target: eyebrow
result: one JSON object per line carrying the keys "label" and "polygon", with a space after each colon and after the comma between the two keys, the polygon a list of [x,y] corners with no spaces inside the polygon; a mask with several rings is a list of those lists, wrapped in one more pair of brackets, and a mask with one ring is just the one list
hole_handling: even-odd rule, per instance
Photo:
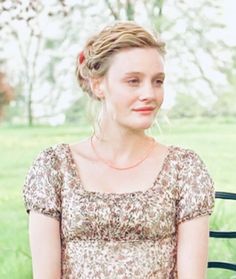
{"label": "eyebrow", "polygon": [[[128,72],[124,74],[125,76],[134,74],[144,76],[144,73],[135,71],[131,72]],[[161,72],[154,74],[153,77],[154,78],[158,76],[165,77],[165,73],[164,72]]]}

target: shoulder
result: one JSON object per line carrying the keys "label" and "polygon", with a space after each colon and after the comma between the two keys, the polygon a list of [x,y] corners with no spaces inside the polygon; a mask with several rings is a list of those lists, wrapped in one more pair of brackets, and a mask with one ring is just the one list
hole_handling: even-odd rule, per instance
{"label": "shoulder", "polygon": [[57,150],[55,145],[53,145],[42,149],[36,156],[33,162],[26,175],[22,192],[27,213],[32,210],[51,216],[59,220],[60,218],[60,211],[61,189],[62,185],[61,174],[61,166],[58,160],[58,157],[55,151]]}
{"label": "shoulder", "polygon": [[207,168],[202,156],[199,152],[191,148],[175,145],[171,145],[171,152],[172,162],[173,162],[178,165],[176,167],[180,172],[181,173],[189,173],[192,171],[203,171],[207,170]]}
{"label": "shoulder", "polygon": [[191,148],[176,146],[174,146],[174,150],[175,150],[174,154],[177,154],[179,163],[178,164],[178,180],[182,180],[188,184],[199,182],[199,184],[203,184],[207,183],[210,185],[214,184],[214,183],[207,166],[201,155],[198,154],[200,153]]}
{"label": "shoulder", "polygon": [[178,145],[169,145],[170,150],[174,157],[182,162],[185,162],[189,160],[195,160],[200,158],[198,152],[197,152],[191,148],[186,147]]}
{"label": "shoulder", "polygon": [[59,169],[61,163],[64,159],[66,155],[66,148],[67,144],[65,143],[59,143],[55,144],[45,147],[38,152],[35,156],[33,162],[33,167],[38,166],[44,166],[44,168],[54,168]]}

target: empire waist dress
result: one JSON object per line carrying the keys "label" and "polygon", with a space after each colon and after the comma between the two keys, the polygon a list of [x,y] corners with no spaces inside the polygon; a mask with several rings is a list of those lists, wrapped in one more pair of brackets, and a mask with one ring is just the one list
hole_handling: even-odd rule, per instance
{"label": "empire waist dress", "polygon": [[86,190],[81,181],[78,167],[73,158],[69,145],[65,143],[59,143],[44,149],[37,155],[27,173],[23,189],[24,202],[27,213],[32,210],[54,218],[60,222],[62,279],[166,279],[177,279],[177,227],[181,222],[202,216],[212,214],[215,201],[215,194],[214,183],[203,161],[197,153],[191,149],[170,145],[161,169],[158,173],[154,182],[147,190],[143,191],[120,193],[94,192]]}

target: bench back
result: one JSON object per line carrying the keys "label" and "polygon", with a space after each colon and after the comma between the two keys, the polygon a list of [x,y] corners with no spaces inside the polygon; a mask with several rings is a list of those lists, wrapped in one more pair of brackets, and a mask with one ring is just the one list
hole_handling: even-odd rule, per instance
{"label": "bench back", "polygon": [[[209,261],[208,264],[208,268],[217,268],[229,270],[236,271],[236,263],[223,262],[219,261]],[[215,238],[225,238],[227,239],[236,238],[236,231],[211,231],[210,229],[209,235],[210,237]],[[236,193],[222,192],[215,191],[215,198],[219,199],[230,200],[235,200],[236,202]]]}

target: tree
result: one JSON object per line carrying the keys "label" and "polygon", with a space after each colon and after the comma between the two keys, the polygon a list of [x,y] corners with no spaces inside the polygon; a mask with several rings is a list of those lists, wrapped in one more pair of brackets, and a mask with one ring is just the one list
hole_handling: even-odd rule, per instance
{"label": "tree", "polygon": [[2,117],[3,119],[4,111],[4,107],[10,103],[10,101],[14,99],[14,94],[13,89],[8,83],[6,79],[6,75],[4,73],[0,72],[0,121]]}
{"label": "tree", "polygon": [[[44,115],[36,116],[34,113],[36,106],[40,106],[47,101],[51,109],[47,109],[47,117],[55,114],[54,110],[60,99],[61,90],[59,90],[60,85],[58,83],[52,84],[54,80],[53,74],[56,62],[62,57],[64,56],[64,53],[52,54],[53,53],[52,49],[57,47],[56,43],[63,46],[64,37],[62,38],[52,40],[45,37],[42,27],[42,21],[49,18],[57,18],[59,22],[61,18],[65,18],[69,12],[63,0],[53,5],[44,5],[43,1],[7,1],[8,0],[0,2],[0,11],[3,16],[0,25],[1,38],[4,38],[5,46],[9,43],[16,46],[17,55],[11,59],[18,59],[18,85],[21,84],[22,91],[21,93],[24,97],[26,109],[23,111],[27,112],[28,125],[32,127],[34,119],[46,116]],[[36,96],[35,92],[39,91],[38,87],[50,80],[52,87],[46,96]],[[52,56],[47,64],[46,62],[43,66],[40,60],[44,59],[47,54]],[[6,63],[9,61],[5,61],[2,63]]]}
{"label": "tree", "polygon": [[[233,49],[218,35],[224,28],[220,16],[219,0],[213,1],[203,1],[191,2],[184,0],[174,2],[170,0],[107,0],[96,2],[90,0],[79,2],[38,0],[34,1],[9,1],[5,0],[0,2],[1,21],[0,19],[0,28],[2,43],[6,48],[9,41],[13,42],[19,47],[16,55],[6,59],[17,60],[17,76],[22,87],[21,98],[25,103],[29,125],[33,125],[34,120],[39,122],[59,113],[64,113],[71,104],[83,96],[82,92],[76,88],[75,81],[73,77],[76,53],[82,48],[84,41],[88,35],[115,20],[133,20],[144,23],[160,33],[162,38],[167,42],[168,81],[173,91],[179,94],[186,92],[194,96],[207,92],[205,99],[209,96],[219,99],[220,89],[223,84],[229,93],[226,72],[231,70]],[[50,33],[48,29],[54,25],[54,32]],[[6,72],[7,76],[12,71]],[[65,96],[69,97],[65,101]]]}
{"label": "tree", "polygon": [[171,118],[183,118],[187,117],[188,118],[192,118],[197,116],[201,116],[203,115],[205,110],[203,106],[202,106],[197,98],[197,97],[194,96],[186,93],[182,93],[178,92],[174,106],[169,110],[168,115]]}

